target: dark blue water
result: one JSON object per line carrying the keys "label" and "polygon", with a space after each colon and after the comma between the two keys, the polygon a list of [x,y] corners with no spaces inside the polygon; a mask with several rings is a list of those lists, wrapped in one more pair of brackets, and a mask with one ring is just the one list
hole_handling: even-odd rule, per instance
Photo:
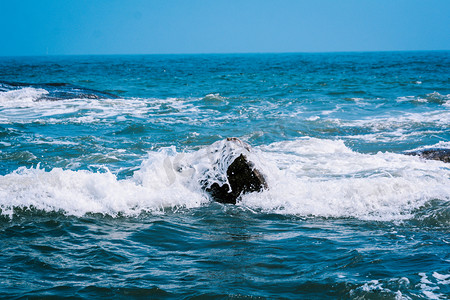
{"label": "dark blue water", "polygon": [[[388,52],[382,53],[201,55],[0,57],[0,298],[120,298],[178,299],[183,298],[340,299],[448,299],[450,294],[450,167],[448,163],[404,155],[405,151],[433,148],[450,148],[450,52]],[[266,177],[270,189],[242,196],[236,205],[217,204],[202,189],[205,171],[223,159],[217,152],[226,137],[237,137],[252,146],[250,159]]]}

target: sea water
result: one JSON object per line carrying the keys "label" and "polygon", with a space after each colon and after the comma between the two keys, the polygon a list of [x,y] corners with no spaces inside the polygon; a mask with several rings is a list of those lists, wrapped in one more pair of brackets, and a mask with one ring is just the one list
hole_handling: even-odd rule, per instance
{"label": "sea water", "polygon": [[[449,299],[450,287],[450,164],[403,154],[408,151],[432,148],[450,148],[450,51],[436,52],[393,52],[371,53],[95,56],[1,57],[0,64],[0,297],[4,298],[171,299],[189,298],[204,299]],[[207,170],[224,164],[221,150],[227,137],[236,137],[250,145],[249,159],[265,175],[269,189],[242,196],[235,205],[215,203],[202,188]]]}

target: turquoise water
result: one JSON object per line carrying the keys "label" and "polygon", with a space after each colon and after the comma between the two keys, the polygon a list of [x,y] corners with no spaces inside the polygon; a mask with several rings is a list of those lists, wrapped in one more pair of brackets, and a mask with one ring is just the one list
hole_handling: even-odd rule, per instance
{"label": "turquoise water", "polygon": [[[1,243],[0,298],[137,298],[178,299],[182,298],[331,299],[447,299],[450,294],[450,164],[401,154],[407,151],[431,148],[450,148],[450,52],[425,52],[294,54],[100,56],[1,57],[0,62],[0,238]],[[223,159],[215,154],[226,137],[237,137],[252,146],[250,159],[266,177],[269,189],[260,193],[244,195],[235,206],[216,203],[200,188],[205,172]]]}

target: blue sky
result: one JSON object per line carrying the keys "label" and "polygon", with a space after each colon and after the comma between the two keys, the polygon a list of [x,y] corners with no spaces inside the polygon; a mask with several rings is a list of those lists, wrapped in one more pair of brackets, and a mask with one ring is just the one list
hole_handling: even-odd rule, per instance
{"label": "blue sky", "polygon": [[432,50],[450,50],[450,0],[237,0],[0,0],[0,55],[93,54],[213,53],[306,52]]}

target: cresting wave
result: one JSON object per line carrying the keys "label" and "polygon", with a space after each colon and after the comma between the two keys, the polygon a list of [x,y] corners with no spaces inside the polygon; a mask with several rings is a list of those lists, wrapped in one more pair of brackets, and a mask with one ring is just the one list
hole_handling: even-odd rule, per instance
{"label": "cresting wave", "polygon": [[397,102],[404,102],[423,103],[434,103],[441,104],[445,106],[450,106],[450,94],[444,95],[441,94],[437,92],[433,92],[421,97],[419,96],[409,96],[401,97],[397,98]]}
{"label": "cresting wave", "polygon": [[26,83],[8,82],[0,81],[0,92],[4,92],[7,94],[16,91],[18,96],[23,95],[23,90],[35,90],[41,92],[33,94],[24,93],[27,95],[34,101],[40,101],[42,100],[53,101],[69,99],[101,99],[118,98],[116,95],[106,92],[95,90],[66,83],[38,83],[34,84]]}
{"label": "cresting wave", "polygon": [[[143,99],[137,98],[130,98],[126,99],[116,98],[88,97],[80,97],[74,94],[64,100],[58,101],[46,98],[50,92],[42,88],[25,87],[6,91],[0,90],[0,110],[2,114],[0,118],[0,124],[20,123],[25,124],[37,122],[43,124],[55,124],[80,123],[87,124],[91,123],[120,122],[135,118],[139,119],[153,115],[163,118],[165,123],[170,124],[189,122],[191,123],[202,117],[196,105],[199,100],[211,104],[212,99],[222,101],[219,95],[208,95],[204,98],[198,99],[186,99],[168,98],[164,99],[148,98]],[[175,119],[181,116],[187,116],[181,120]],[[203,113],[210,112],[206,109]]]}
{"label": "cresting wave", "polygon": [[[305,137],[291,141],[285,141],[257,147],[245,154],[266,177],[270,189],[261,192],[244,195],[238,203],[242,208],[264,212],[305,216],[334,217],[348,217],[372,220],[400,220],[412,218],[417,210],[433,200],[450,202],[450,170],[449,165],[438,161],[428,161],[415,157],[391,153],[363,154],[352,151],[340,140],[317,139]],[[203,181],[223,183],[226,179],[223,175],[231,153],[236,154],[244,149],[225,145],[223,140],[196,151],[178,152],[174,146],[151,152],[131,178],[119,179],[107,169],[103,172],[65,170],[58,168],[46,170],[38,166],[31,168],[22,167],[11,173],[0,177],[0,204],[1,214],[13,217],[15,209],[34,209],[50,212],[61,212],[68,215],[82,216],[91,212],[113,216],[137,216],[144,212],[161,213],[168,209],[192,208],[210,204],[211,200],[201,187]],[[211,171],[214,167],[220,171],[213,176]]]}

